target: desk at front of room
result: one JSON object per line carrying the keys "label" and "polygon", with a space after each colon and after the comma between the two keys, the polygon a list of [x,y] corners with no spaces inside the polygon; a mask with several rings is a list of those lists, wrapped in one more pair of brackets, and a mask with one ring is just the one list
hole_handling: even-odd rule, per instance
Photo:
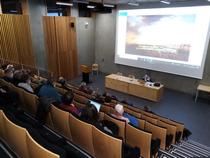
{"label": "desk at front of room", "polygon": [[161,85],[158,87],[145,85],[145,83],[140,81],[137,79],[129,78],[131,77],[122,76],[115,74],[111,74],[105,77],[105,87],[108,88],[121,92],[136,96],[142,98],[157,102],[162,98],[163,92],[163,85]]}

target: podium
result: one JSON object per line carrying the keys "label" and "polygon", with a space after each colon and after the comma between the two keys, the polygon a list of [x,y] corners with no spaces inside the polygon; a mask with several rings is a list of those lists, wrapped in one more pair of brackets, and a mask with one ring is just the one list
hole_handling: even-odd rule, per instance
{"label": "podium", "polygon": [[80,67],[82,74],[82,82],[89,83],[89,73],[91,72],[91,68],[89,66],[85,65],[81,65]]}

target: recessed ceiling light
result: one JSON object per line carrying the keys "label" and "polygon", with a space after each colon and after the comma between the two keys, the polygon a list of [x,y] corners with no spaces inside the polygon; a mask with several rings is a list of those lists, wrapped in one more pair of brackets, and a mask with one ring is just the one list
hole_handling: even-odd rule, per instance
{"label": "recessed ceiling light", "polygon": [[73,3],[69,3],[61,2],[56,2],[57,6],[58,5],[71,6],[73,6]]}
{"label": "recessed ceiling light", "polygon": [[166,4],[168,4],[169,6],[170,2],[166,0],[162,0],[159,2]]}
{"label": "recessed ceiling light", "polygon": [[92,5],[87,5],[87,8],[92,9],[94,9],[96,7]]}
{"label": "recessed ceiling light", "polygon": [[73,2],[78,3],[90,4],[89,3],[89,2],[85,0],[73,0]]}
{"label": "recessed ceiling light", "polygon": [[135,2],[128,2],[128,5],[135,6],[139,6],[139,3]]}
{"label": "recessed ceiling light", "polygon": [[114,8],[115,6],[111,4],[103,4],[104,7],[107,7]]}

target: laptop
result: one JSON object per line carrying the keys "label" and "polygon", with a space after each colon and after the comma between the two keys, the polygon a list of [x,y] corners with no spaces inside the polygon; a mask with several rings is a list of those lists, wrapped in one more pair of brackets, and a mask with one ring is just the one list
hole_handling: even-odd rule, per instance
{"label": "laptop", "polygon": [[90,103],[93,104],[96,108],[99,113],[101,105],[101,104],[94,101],[90,100]]}

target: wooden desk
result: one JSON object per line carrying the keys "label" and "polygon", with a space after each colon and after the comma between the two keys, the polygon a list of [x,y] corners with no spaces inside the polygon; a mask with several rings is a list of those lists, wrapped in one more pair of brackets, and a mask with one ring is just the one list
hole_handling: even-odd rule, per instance
{"label": "wooden desk", "polygon": [[128,77],[122,76],[116,74],[112,74],[105,77],[105,87],[108,88],[115,90],[132,95],[146,99],[151,100],[156,102],[160,100],[163,94],[163,87],[165,86],[161,85],[160,87],[148,86],[145,85],[144,82],[140,83],[138,79],[133,79]]}
{"label": "wooden desk", "polygon": [[199,91],[201,91],[205,92],[210,93],[210,86],[205,85],[201,84],[199,84],[197,88],[196,93],[195,101],[196,103],[199,93]]}

